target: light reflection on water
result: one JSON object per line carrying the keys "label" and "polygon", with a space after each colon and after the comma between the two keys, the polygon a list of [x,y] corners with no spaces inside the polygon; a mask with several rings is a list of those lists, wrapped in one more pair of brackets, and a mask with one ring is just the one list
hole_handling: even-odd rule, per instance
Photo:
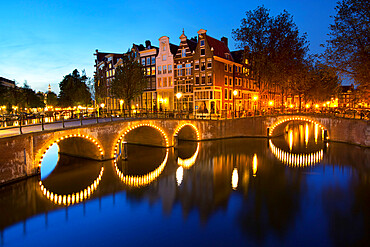
{"label": "light reflection on water", "polygon": [[[133,145],[129,146],[127,162],[122,160],[101,162],[77,160],[61,157],[61,162],[45,180],[48,189],[52,188],[59,193],[82,189],[97,177],[101,168],[105,169],[99,185],[91,196],[76,204],[55,204],[42,193],[36,177],[0,189],[0,210],[10,216],[0,220],[3,246],[13,245],[24,246],[57,244],[74,246],[89,245],[157,245],[172,246],[203,245],[228,246],[232,245],[265,246],[340,246],[363,245],[369,241],[370,231],[370,216],[369,203],[370,185],[369,150],[344,144],[330,143],[327,148],[315,126],[303,123],[288,126],[285,136],[268,141],[264,139],[235,139],[204,142],[180,142],[178,149],[166,149]],[[117,170],[132,178],[145,178],[162,167],[156,175],[139,186],[123,182]],[[310,154],[317,152],[321,154],[310,159]],[[289,133],[292,133],[292,143],[290,148]],[[296,155],[294,159],[282,159]]]}

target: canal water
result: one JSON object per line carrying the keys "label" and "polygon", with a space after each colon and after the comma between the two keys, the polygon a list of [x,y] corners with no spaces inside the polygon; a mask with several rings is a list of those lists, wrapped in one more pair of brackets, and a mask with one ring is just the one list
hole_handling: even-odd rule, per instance
{"label": "canal water", "polygon": [[240,138],[201,142],[179,141],[178,150],[134,145],[127,145],[128,160],[124,160],[121,156],[113,161],[99,162],[58,154],[58,145],[49,149],[42,164],[41,175],[8,185],[0,188],[0,227],[1,233],[0,246],[368,246],[370,239],[370,150],[351,145],[323,141],[323,133],[319,126],[302,122],[288,124],[280,137],[269,140],[262,138]]}

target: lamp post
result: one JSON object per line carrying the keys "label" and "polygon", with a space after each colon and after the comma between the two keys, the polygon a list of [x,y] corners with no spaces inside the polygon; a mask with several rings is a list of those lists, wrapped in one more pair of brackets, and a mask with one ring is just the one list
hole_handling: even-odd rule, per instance
{"label": "lamp post", "polygon": [[258,95],[254,95],[253,97],[254,107],[254,115],[256,115],[256,111],[258,98]]}
{"label": "lamp post", "polygon": [[120,105],[121,115],[123,111],[123,106],[124,100],[120,100]]}
{"label": "lamp post", "polygon": [[103,112],[103,110],[105,105],[106,104],[102,103],[100,105],[102,109]]}
{"label": "lamp post", "polygon": [[177,101],[177,105],[178,111],[180,109],[179,104],[180,98],[182,97],[182,93],[180,92],[179,91],[176,95]]}
{"label": "lamp post", "polygon": [[235,99],[238,93],[237,89],[236,91],[235,89],[233,92],[234,98],[233,96],[233,101],[234,113],[234,117],[236,117],[236,110]]}

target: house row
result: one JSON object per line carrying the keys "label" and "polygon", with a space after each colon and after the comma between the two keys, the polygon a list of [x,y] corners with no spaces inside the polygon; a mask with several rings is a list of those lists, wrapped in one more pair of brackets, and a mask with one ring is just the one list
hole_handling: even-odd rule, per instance
{"label": "house row", "polygon": [[[146,41],[144,45],[133,44],[131,51],[143,67],[148,80],[148,84],[142,95],[135,100],[130,107],[132,109],[154,111],[186,111],[198,115],[220,114],[224,112],[239,111],[246,112],[256,110],[258,103],[258,93],[257,86],[251,75],[248,60],[248,49],[233,51],[229,50],[227,37],[223,37],[219,40],[208,35],[206,30],[200,29],[197,36],[189,39],[183,31],[179,38],[179,45],[172,44],[167,36],[159,37],[159,47],[153,46],[150,41]],[[95,76],[101,79],[100,83],[105,83],[107,90],[105,100],[105,107],[109,110],[122,110],[122,100],[113,98],[110,93],[110,83],[115,75],[115,69],[120,63],[123,53],[107,53],[96,51],[95,69],[96,68]]]}

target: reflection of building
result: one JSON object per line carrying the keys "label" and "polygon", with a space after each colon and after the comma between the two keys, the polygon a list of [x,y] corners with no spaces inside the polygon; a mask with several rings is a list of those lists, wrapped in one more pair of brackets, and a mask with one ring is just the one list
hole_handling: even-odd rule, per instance
{"label": "reflection of building", "polygon": [[15,81],[10,80],[2,77],[0,77],[0,84],[3,86],[14,88],[15,86]]}
{"label": "reflection of building", "polygon": [[158,55],[156,59],[156,64],[157,68],[156,73],[157,85],[157,103],[159,111],[166,110],[174,110],[174,98],[175,100],[174,91],[174,57],[176,54],[178,46],[169,43],[169,38],[166,36],[162,36],[159,40],[159,50]]}

